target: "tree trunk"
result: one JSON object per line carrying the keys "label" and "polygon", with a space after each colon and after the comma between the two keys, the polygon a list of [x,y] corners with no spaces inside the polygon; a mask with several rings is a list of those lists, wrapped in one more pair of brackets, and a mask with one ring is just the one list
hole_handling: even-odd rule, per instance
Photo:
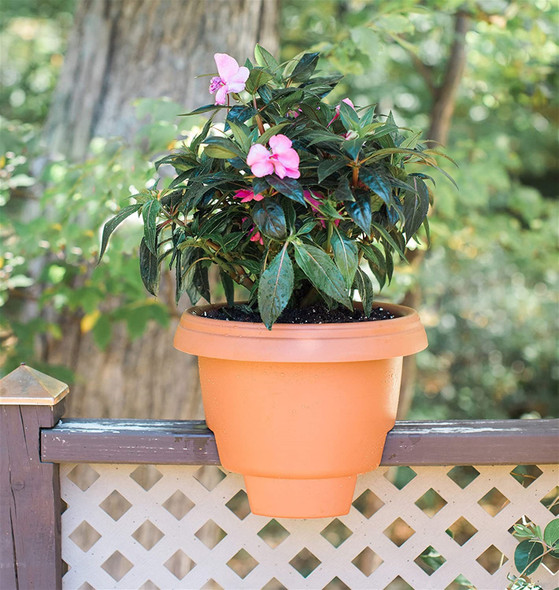
{"label": "tree trunk", "polygon": [[[80,0],[64,66],[45,129],[45,136],[50,154],[60,153],[78,161],[86,156],[89,143],[93,136],[131,136],[137,124],[132,102],[139,97],[168,97],[190,109],[212,100],[208,90],[208,77],[196,78],[198,74],[215,72],[214,52],[233,54],[241,63],[250,56],[257,41],[273,52],[277,51],[277,0]],[[93,342],[90,333],[80,333],[79,316],[67,315],[59,319],[63,335],[61,340],[49,340],[43,355],[45,361],[67,366],[77,374],[68,403],[68,414],[75,416],[146,418],[198,418],[202,416],[196,360],[174,350],[172,346],[173,334],[177,324],[177,315],[174,309],[169,330],[152,323],[143,337],[133,342],[127,337],[124,327],[117,327],[107,351],[100,351]]]}
{"label": "tree trunk", "polygon": [[[433,102],[430,114],[430,125],[427,138],[443,145],[447,142],[458,89],[461,81],[466,63],[466,34],[470,26],[470,18],[465,12],[458,12],[455,16],[454,38],[446,65],[445,73],[442,83],[439,87],[435,87],[431,75],[431,71],[423,64],[416,63],[433,95]],[[412,403],[417,373],[417,368],[415,356],[404,357],[402,379],[397,419],[404,419],[408,413]],[[421,302],[421,293],[419,288],[416,284],[407,292],[401,303],[412,308],[418,308]],[[409,253],[408,262],[415,268],[420,266],[426,253],[422,250],[414,250]]]}

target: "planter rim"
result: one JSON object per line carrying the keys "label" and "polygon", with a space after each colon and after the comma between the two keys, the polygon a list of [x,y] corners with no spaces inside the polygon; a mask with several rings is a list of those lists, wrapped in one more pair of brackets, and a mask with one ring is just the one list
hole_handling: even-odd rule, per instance
{"label": "planter rim", "polygon": [[223,306],[223,304],[208,305],[189,308],[183,313],[174,338],[174,346],[180,351],[199,356],[240,361],[285,362],[305,362],[309,363],[367,361],[406,356],[417,353],[427,347],[427,338],[417,312],[411,308],[391,303],[377,302],[376,307],[384,307],[399,317],[387,320],[325,324],[275,324],[270,331],[261,323],[220,320],[202,317],[196,313]]}

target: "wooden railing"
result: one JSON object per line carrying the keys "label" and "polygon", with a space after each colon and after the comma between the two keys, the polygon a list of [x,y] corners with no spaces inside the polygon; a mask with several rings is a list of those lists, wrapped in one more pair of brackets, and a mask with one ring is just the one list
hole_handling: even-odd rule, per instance
{"label": "wooden railing", "polygon": [[[0,589],[113,588],[243,588],[414,589],[471,587],[490,590],[507,587],[506,575],[513,570],[512,556],[517,542],[510,532],[514,523],[527,519],[544,527],[556,514],[559,453],[558,420],[399,422],[389,434],[380,469],[360,476],[350,514],[333,519],[300,520],[272,519],[251,514],[240,476],[222,470],[213,435],[201,421],[93,420],[61,419],[67,386],[24,365],[0,381],[0,525]],[[544,563],[532,577],[546,588],[558,587],[557,577]]]}

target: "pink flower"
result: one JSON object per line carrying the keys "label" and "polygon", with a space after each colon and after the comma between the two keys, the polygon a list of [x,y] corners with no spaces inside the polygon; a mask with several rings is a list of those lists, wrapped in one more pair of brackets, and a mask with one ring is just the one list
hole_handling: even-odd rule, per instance
{"label": "pink flower", "polygon": [[[319,211],[319,207],[322,203],[322,199],[324,199],[324,195],[320,193],[312,193],[306,189],[304,192],[304,196],[306,200],[310,205],[312,210],[315,215],[319,216],[319,220],[322,227],[326,227],[326,224],[324,218],[320,218],[323,214]],[[337,219],[334,222],[337,227],[341,220]],[[315,195],[320,198],[315,198],[314,194]]]}
{"label": "pink flower", "polygon": [[[335,114],[331,121],[329,122],[328,126],[330,126],[335,120],[339,118],[340,114],[340,112],[341,104],[338,104],[335,108]],[[349,98],[346,98],[341,101],[345,103],[355,110],[354,104],[352,102]]]}
{"label": "pink flower", "polygon": [[217,67],[219,75],[212,78],[208,91],[212,94],[216,93],[215,100],[215,104],[220,105],[225,105],[227,94],[242,92],[245,88],[245,84],[249,76],[249,70],[245,66],[240,67],[237,61],[232,57],[226,54],[216,53],[214,57]]}
{"label": "pink flower", "polygon": [[253,174],[257,177],[263,177],[275,173],[281,180],[285,177],[294,178],[300,178],[299,165],[299,155],[292,147],[292,142],[285,135],[279,134],[269,138],[269,144],[271,152],[264,146],[260,144],[255,144],[251,146],[247,158],[247,163],[250,167]]}
{"label": "pink flower", "polygon": [[250,241],[253,242],[257,242],[261,244],[262,245],[264,245],[264,242],[260,232],[256,231],[255,232],[250,238]]}
{"label": "pink flower", "polygon": [[[264,245],[263,237],[253,224],[248,231],[247,233],[250,234],[252,233],[251,237],[248,239],[252,242],[257,242],[261,244],[262,245]],[[248,217],[243,217],[241,221],[241,223],[243,223],[248,220]]]}
{"label": "pink flower", "polygon": [[254,194],[254,192],[248,189],[241,189],[237,190],[233,196],[235,198],[240,198],[242,203],[245,203],[253,200],[256,201],[260,201],[264,199],[264,196],[260,194]]}

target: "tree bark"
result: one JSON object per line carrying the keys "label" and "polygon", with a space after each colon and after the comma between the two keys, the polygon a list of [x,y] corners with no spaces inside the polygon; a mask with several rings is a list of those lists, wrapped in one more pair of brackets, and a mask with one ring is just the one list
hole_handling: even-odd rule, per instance
{"label": "tree bark", "polygon": [[[443,145],[447,143],[456,101],[456,97],[466,64],[466,35],[470,26],[470,16],[464,12],[459,12],[455,15],[454,32],[454,38],[446,65],[444,77],[440,86],[436,87],[433,83],[431,70],[424,65],[420,68],[415,57],[416,64],[433,96],[433,102],[430,114],[430,125],[427,138]],[[417,373],[417,366],[415,356],[404,357],[403,370],[397,419],[405,419],[410,409],[413,397]],[[416,285],[407,292],[401,303],[412,308],[418,308],[422,300],[420,288]],[[420,266],[425,256],[425,250],[416,250],[409,252],[408,262],[416,269]]]}
{"label": "tree bark", "polygon": [[[184,105],[185,111],[210,101],[207,77],[195,78],[198,74],[215,72],[214,53],[223,52],[234,55],[241,64],[252,52],[257,41],[273,52],[277,51],[277,0],[80,0],[64,66],[44,131],[50,155],[61,153],[76,161],[86,156],[90,139],[96,136],[131,136],[138,124],[134,115],[133,100],[142,97],[167,97]],[[196,360],[174,350],[172,346],[173,334],[177,324],[177,315],[174,309],[169,330],[152,323],[144,336],[133,342],[128,338],[124,327],[117,326],[107,351],[99,351],[89,333],[80,333],[79,317],[67,314],[59,319],[63,335],[61,340],[48,340],[42,360],[72,368],[77,377],[68,400],[68,414],[77,417],[182,418],[201,418],[202,414]]]}
{"label": "tree bark", "polygon": [[77,8],[75,22],[62,73],[48,117],[45,133],[51,153],[58,152],[75,159],[84,158],[90,139],[96,136],[129,136],[138,124],[134,115],[133,100],[140,97],[169,97],[191,109],[205,99],[210,102],[208,77],[195,77],[216,70],[213,56],[215,52],[230,53],[243,64],[245,57],[252,56],[255,43],[260,43],[273,52],[277,51],[277,0],[81,0]]}

